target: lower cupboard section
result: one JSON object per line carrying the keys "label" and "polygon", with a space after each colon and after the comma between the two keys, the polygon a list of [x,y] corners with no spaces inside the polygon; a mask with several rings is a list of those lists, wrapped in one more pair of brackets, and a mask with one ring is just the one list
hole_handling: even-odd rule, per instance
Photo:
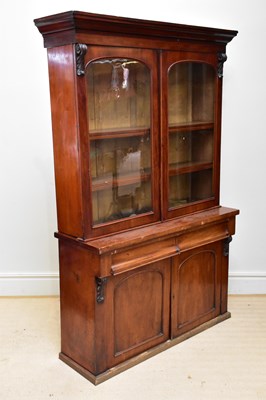
{"label": "lower cupboard section", "polygon": [[166,259],[118,276],[112,277],[106,286],[106,298],[105,311],[109,318],[108,340],[110,345],[108,353],[108,365],[112,366],[124,361],[129,358],[167,340],[169,336],[170,276],[171,259]]}
{"label": "lower cupboard section", "polygon": [[221,283],[222,261],[222,254],[223,242],[218,242],[199,247],[190,251],[185,252],[173,258],[172,279],[172,287],[171,326],[171,337],[174,338],[217,316],[221,313],[220,307],[221,301]]}
{"label": "lower cupboard section", "polygon": [[60,242],[61,312],[62,348],[60,358],[94,383],[98,383],[161,350],[170,346],[170,342],[177,343],[179,336],[183,340],[213,324],[229,316],[224,303],[221,311],[221,298],[225,297],[222,277],[228,268],[227,255],[223,254],[224,240],[205,245],[135,269],[115,276],[108,276],[101,288],[101,300],[97,302],[97,291],[95,283],[95,274],[89,266],[94,265],[97,269],[97,257],[93,258],[86,249]]}

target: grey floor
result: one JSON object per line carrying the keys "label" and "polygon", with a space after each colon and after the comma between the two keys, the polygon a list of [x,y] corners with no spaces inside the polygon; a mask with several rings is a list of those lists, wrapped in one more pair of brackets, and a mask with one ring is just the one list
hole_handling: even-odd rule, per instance
{"label": "grey floor", "polygon": [[175,400],[197,399],[226,400],[266,400],[266,296],[229,296],[229,308],[233,317],[219,324],[101,384],[96,387],[57,358],[60,347],[59,316],[59,298],[0,298],[0,400],[44,399],[57,400],[125,400]]}

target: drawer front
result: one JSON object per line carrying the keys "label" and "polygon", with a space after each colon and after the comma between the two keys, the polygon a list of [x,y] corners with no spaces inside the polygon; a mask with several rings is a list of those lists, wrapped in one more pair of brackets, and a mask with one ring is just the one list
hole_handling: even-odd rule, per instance
{"label": "drawer front", "polygon": [[124,249],[118,252],[114,251],[111,255],[111,271],[113,275],[117,275],[137,268],[142,265],[148,265],[154,262],[168,258],[177,254],[179,250],[176,244],[176,238],[170,238],[164,240],[158,241],[148,244],[132,248]]}

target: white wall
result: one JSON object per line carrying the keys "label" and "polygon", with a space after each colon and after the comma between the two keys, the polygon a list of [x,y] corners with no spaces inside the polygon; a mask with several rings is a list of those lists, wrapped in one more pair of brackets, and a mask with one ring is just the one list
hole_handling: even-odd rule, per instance
{"label": "white wall", "polygon": [[265,74],[266,58],[265,45],[266,33],[264,0],[224,0],[218,3],[212,0],[155,0],[151,2],[116,0],[87,1],[81,0],[47,0],[40,2],[33,0],[2,2],[0,31],[1,49],[0,78],[1,98],[0,175],[1,179],[0,214],[0,295],[45,295],[58,293],[58,266],[57,243],[52,234],[56,229],[56,218],[48,79],[46,51],[43,47],[42,39],[32,19],[63,11],[76,10],[147,19],[239,30],[239,34],[227,47],[228,60],[225,64],[221,188],[221,204],[242,209],[237,221],[237,233],[231,245],[230,264],[230,291],[234,293],[266,293],[266,256],[265,247],[266,208],[264,204],[266,197],[265,139],[266,127],[266,83]]}

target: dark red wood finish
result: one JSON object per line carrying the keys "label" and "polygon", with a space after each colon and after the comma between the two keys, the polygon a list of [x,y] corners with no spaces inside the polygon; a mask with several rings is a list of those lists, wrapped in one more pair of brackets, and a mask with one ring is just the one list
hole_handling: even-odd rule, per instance
{"label": "dark red wood finish", "polygon": [[[87,197],[87,206],[89,206],[88,219],[88,233],[89,237],[96,237],[124,230],[130,229],[147,224],[153,223],[160,220],[160,198],[159,194],[160,190],[160,182],[157,178],[160,176],[159,163],[160,158],[159,145],[159,120],[158,81],[157,54],[149,50],[112,47],[92,46],[87,51],[85,59],[85,65],[88,66],[91,61],[103,58],[127,58],[143,62],[149,69],[151,73],[151,127],[150,131],[151,137],[152,181],[152,211],[146,214],[142,214],[138,216],[101,225],[93,225],[92,216],[92,205],[90,202],[90,196]],[[80,115],[86,120],[86,104],[84,101],[80,108]],[[91,175],[86,177],[86,181],[91,183]],[[80,86],[85,87],[85,83],[80,81]],[[88,146],[84,151],[89,154]],[[88,125],[86,132],[90,131]],[[122,134],[120,131],[116,137]],[[89,168],[86,169],[89,173]]]}
{"label": "dark red wood finish", "polygon": [[[44,38],[44,46],[48,48],[48,56],[53,134],[57,204],[60,274],[61,318],[61,349],[60,358],[95,384],[99,383],[151,356],[229,317],[227,307],[229,243],[235,232],[235,220],[238,210],[221,207],[219,201],[222,83],[222,63],[225,59],[226,44],[236,35],[237,31],[156,22],[71,11],[52,16],[36,19],[35,23]],[[121,57],[138,59],[145,63],[151,71],[151,82],[152,182],[152,212],[103,224],[93,225],[91,184],[89,127],[87,118],[88,96],[82,63],[85,68],[92,60],[106,57]],[[210,64],[215,71],[214,122],[204,124],[204,129],[213,129],[214,134],[213,179],[213,197],[170,210],[168,203],[168,109],[167,74],[171,64],[182,61],[192,61]],[[125,136],[145,134],[145,129],[139,129],[129,132],[111,130],[107,132],[91,132],[91,138],[97,140],[101,134],[112,141],[119,133]],[[88,46],[77,71],[78,56],[76,52],[76,43]],[[188,163],[183,168],[183,172],[194,171]],[[189,125],[179,129],[190,130]],[[201,168],[210,168],[208,162]],[[193,129],[201,128],[195,125]]]}
{"label": "dark red wood finish", "polygon": [[[123,37],[137,39],[159,40],[167,45],[173,42],[195,42],[202,45],[202,49],[206,44],[215,43],[224,45],[231,41],[238,31],[231,30],[210,28],[155,21],[151,21],[129,18],[124,18],[107,15],[102,15],[77,11],[70,11],[41,18],[35,19],[35,23],[44,38],[44,47],[53,47],[70,43],[84,42],[80,39],[86,35],[90,37],[98,33],[104,42],[107,36],[114,37]],[[135,47],[142,47],[141,43],[137,44],[135,39]]]}

